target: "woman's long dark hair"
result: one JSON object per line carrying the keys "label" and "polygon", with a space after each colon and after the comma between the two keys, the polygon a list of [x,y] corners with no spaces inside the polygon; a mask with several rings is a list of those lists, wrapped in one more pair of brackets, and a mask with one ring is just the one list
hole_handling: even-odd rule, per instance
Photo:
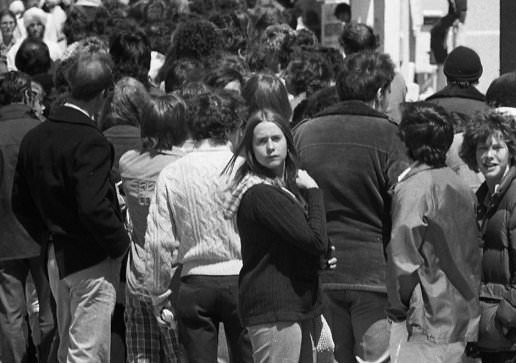
{"label": "woman's long dark hair", "polygon": [[261,165],[257,160],[253,151],[253,137],[256,126],[262,122],[271,122],[280,128],[287,142],[287,154],[285,162],[283,178],[287,188],[299,197],[299,191],[295,182],[297,175],[298,168],[297,163],[297,154],[287,120],[277,113],[268,109],[262,109],[252,114],[247,123],[242,137],[238,145],[234,151],[234,155],[224,169],[223,173],[231,173],[237,160],[240,155],[245,158],[245,161],[236,171],[233,185],[236,186],[249,173],[253,173],[259,176],[270,178],[275,178],[276,176],[273,171]]}

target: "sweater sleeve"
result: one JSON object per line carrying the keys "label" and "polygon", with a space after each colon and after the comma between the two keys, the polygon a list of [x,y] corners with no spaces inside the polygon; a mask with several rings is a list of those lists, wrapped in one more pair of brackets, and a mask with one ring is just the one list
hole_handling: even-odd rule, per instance
{"label": "sweater sleeve", "polygon": [[[249,189],[248,207],[252,207],[257,219],[264,227],[269,229],[276,234],[289,243],[311,254],[318,256],[327,252],[328,246],[328,241],[326,229],[326,222],[322,191],[319,189],[308,189],[306,195],[308,207],[308,216],[305,216],[303,209],[297,205],[287,194],[272,186],[258,185]],[[240,206],[246,208],[245,204]]]}
{"label": "sweater sleeve", "polygon": [[166,176],[162,172],[156,181],[154,194],[152,198],[147,219],[147,229],[145,235],[145,273],[144,282],[146,289],[152,298],[155,304],[165,304],[168,297],[172,292],[169,288],[175,269],[172,267],[177,260],[177,254],[178,242],[175,237],[174,218],[171,208],[170,195],[167,184]]}

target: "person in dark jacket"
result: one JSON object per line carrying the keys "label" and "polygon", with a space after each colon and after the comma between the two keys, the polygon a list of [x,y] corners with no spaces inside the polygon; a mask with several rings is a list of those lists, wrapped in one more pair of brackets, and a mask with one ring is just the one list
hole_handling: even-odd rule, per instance
{"label": "person in dark jacket", "polygon": [[[487,111],[489,108],[485,101],[485,96],[474,87],[478,82],[483,70],[480,58],[475,51],[467,47],[459,46],[449,54],[444,62],[444,72],[448,83],[445,88],[427,98],[426,100],[442,107],[456,119],[466,120],[473,117],[478,113]],[[482,177],[468,168],[459,156],[459,149],[463,139],[463,126],[460,122],[456,125],[454,140],[447,154],[447,163],[470,187],[475,192],[482,182]]]}
{"label": "person in dark jacket", "polygon": [[12,202],[14,212],[21,223],[38,242],[46,234],[49,241],[48,254],[48,272],[51,289],[57,304],[58,327],[60,342],[58,353],[59,362],[72,361],[109,362],[111,317],[116,299],[116,288],[120,273],[120,259],[127,251],[129,240],[118,205],[115,189],[110,177],[113,160],[113,148],[96,126],[97,113],[104,102],[107,91],[113,84],[111,60],[105,53],[79,53],[71,66],[69,77],[71,89],[71,98],[69,102],[53,110],[48,120],[28,132],[21,143],[13,189]]}
{"label": "person in dark jacket", "polygon": [[476,210],[475,195],[468,187],[445,163],[446,153],[453,140],[453,124],[443,108],[427,102],[417,102],[404,105],[400,127],[401,134],[413,163],[400,175],[398,183],[393,187],[392,218],[392,234],[387,249],[388,266],[387,281],[389,300],[388,316],[393,322],[391,328],[391,363],[415,362],[422,363],[474,363],[475,359],[466,355],[466,345],[477,341],[480,306],[478,299],[480,284],[480,254],[479,245],[480,237],[475,218]]}
{"label": "person in dark jacket", "polygon": [[398,134],[398,128],[382,111],[386,108],[385,93],[394,75],[394,67],[388,55],[372,52],[359,52],[346,58],[336,85],[341,102],[320,112],[312,119],[301,123],[294,131],[294,138],[302,165],[316,181],[324,193],[329,238],[335,246],[338,265],[334,271],[324,271],[321,275],[323,293],[324,315],[330,326],[335,343],[335,357],[338,362],[355,362],[355,356],[368,360],[376,360],[388,354],[389,329],[385,311],[387,300],[385,281],[385,262],[383,249],[390,237],[390,199],[388,191],[396,181],[399,173],[408,166],[406,153]]}
{"label": "person in dark jacket", "polygon": [[[318,274],[320,259],[328,250],[325,215],[322,192],[315,181],[305,172],[296,168],[296,153],[287,120],[270,110],[260,110],[250,117],[243,137],[229,165],[234,165],[240,154],[245,156],[245,160],[237,170],[234,182],[232,195],[226,206],[225,216],[231,217],[235,214],[241,240],[243,265],[239,277],[239,312],[241,320],[248,331],[253,349],[253,358],[256,363],[279,362],[311,362],[315,360],[314,351],[315,333],[312,328],[316,317],[320,316],[321,308]],[[306,215],[299,192],[301,188],[305,193],[307,211]]]}
{"label": "person in dark jacket", "polygon": [[37,352],[41,362],[53,361],[49,355],[53,350],[54,356],[58,348],[52,345],[57,330],[49,283],[44,271],[44,265],[39,244],[31,237],[15,217],[11,205],[12,187],[20,144],[26,133],[41,123],[31,110],[31,82],[29,76],[20,72],[8,72],[2,82],[1,90],[4,106],[0,108],[0,181],[0,226],[0,296],[0,330],[3,337],[1,341],[1,359],[7,362],[24,362],[35,361],[36,357],[30,354],[28,328],[26,322],[26,283],[28,274],[31,274],[37,291],[39,306],[39,330],[42,337]]}
{"label": "person in dark jacket", "polygon": [[480,324],[478,345],[481,351],[483,362],[513,362],[516,357],[516,183],[516,123],[514,116],[496,111],[492,111],[474,118],[467,126],[461,151],[461,156],[472,169],[481,172],[486,179],[477,192],[478,206],[477,218],[481,229],[483,241],[482,247],[483,253],[481,265],[482,271],[482,281],[480,295],[482,311]]}

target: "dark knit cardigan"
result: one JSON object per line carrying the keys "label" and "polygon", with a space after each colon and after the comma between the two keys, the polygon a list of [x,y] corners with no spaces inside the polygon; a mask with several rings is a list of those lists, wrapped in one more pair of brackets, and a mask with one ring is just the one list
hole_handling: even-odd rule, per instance
{"label": "dark knit cardigan", "polygon": [[243,265],[239,278],[239,313],[244,326],[287,321],[300,321],[311,318],[319,314],[321,305],[318,276],[320,257],[326,253],[328,248],[325,214],[322,192],[318,189],[308,189],[305,194],[308,210],[307,215],[299,203],[291,195],[277,187],[264,184],[259,184],[252,187],[244,194],[238,211],[237,220],[242,246],[242,255]]}

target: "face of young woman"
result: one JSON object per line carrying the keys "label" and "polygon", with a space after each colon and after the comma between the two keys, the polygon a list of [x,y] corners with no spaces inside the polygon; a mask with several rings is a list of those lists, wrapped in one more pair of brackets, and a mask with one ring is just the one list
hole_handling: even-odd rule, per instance
{"label": "face of young woman", "polygon": [[494,134],[487,139],[485,143],[481,143],[477,145],[476,154],[476,160],[480,171],[484,176],[488,182],[494,185],[499,183],[510,165],[510,152],[501,135]]}
{"label": "face of young woman", "polygon": [[4,15],[0,20],[0,30],[4,38],[10,38],[12,35],[16,25],[16,20],[14,19],[9,15]]}
{"label": "face of young woman", "polygon": [[255,127],[253,135],[253,152],[258,163],[264,167],[273,171],[275,175],[282,176],[284,167],[284,163],[287,155],[287,141],[282,131],[275,123],[269,122],[261,122]]}

